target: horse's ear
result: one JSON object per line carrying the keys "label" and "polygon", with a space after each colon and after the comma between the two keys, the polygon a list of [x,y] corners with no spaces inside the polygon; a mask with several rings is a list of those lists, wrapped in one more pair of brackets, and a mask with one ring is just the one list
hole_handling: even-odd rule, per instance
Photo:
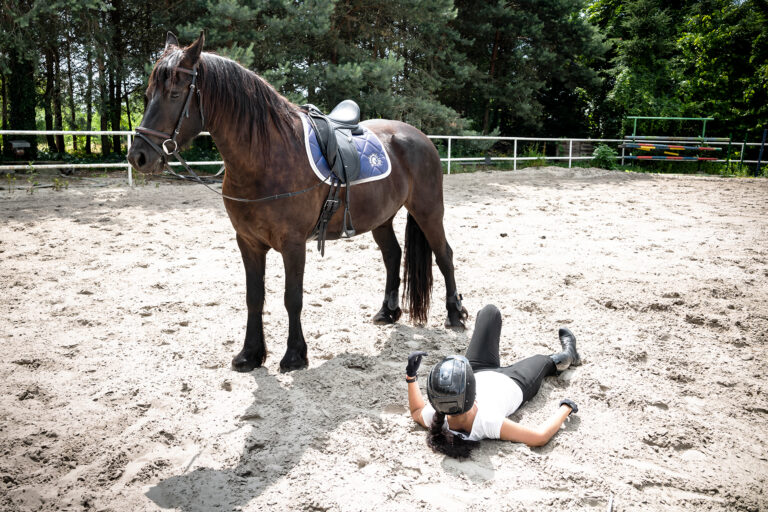
{"label": "horse's ear", "polygon": [[185,51],[184,62],[191,66],[195,65],[199,59],[201,53],[204,45],[204,33],[205,32],[201,31],[200,35]]}
{"label": "horse's ear", "polygon": [[177,38],[172,32],[168,31],[165,46],[165,51],[166,49],[167,51],[170,46],[180,46]]}

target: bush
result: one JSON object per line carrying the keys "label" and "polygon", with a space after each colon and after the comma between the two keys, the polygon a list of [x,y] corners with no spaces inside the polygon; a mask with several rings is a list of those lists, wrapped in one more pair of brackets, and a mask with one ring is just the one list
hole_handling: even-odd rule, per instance
{"label": "bush", "polygon": [[604,144],[600,144],[594,149],[593,155],[592,164],[597,167],[611,170],[615,168],[616,164],[616,159],[618,155],[617,151],[611,147]]}
{"label": "bush", "polygon": [[544,149],[540,149],[539,144],[534,144],[522,148],[521,157],[528,158],[532,158],[532,160],[523,160],[518,164],[518,168],[535,167],[547,166]]}

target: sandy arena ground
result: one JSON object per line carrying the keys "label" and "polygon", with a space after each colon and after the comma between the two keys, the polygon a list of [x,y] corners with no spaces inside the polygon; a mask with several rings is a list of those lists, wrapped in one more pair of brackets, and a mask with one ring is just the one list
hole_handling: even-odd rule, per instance
{"label": "sandy arena ground", "polygon": [[[243,375],[230,370],[230,359],[241,347],[246,318],[244,273],[232,230],[220,198],[199,185],[151,184],[134,188],[71,185],[68,190],[0,191],[0,280],[2,313],[0,377],[0,510],[248,510],[383,511],[422,510],[607,510],[612,498],[614,510],[768,510],[768,384],[765,377],[768,318],[768,180],[642,175],[590,169],[569,170],[550,167],[513,172],[483,172],[445,177],[447,233],[454,250],[457,281],[471,315],[467,332],[444,330],[443,282],[435,266],[435,297],[428,325],[374,326],[370,320],[383,300],[384,266],[371,234],[329,244],[324,259],[308,244],[303,321],[311,367],[291,374],[277,373],[287,334],[280,255],[271,252],[267,263],[265,329],[270,354],[265,367]],[[545,382],[539,395],[512,418],[534,426],[552,414],[561,398],[571,397],[581,410],[544,448],[486,440],[468,461],[449,460],[428,450],[424,432],[408,416],[404,367],[410,350],[429,350],[421,375],[444,354],[464,352],[477,311],[488,302],[498,305],[503,313],[502,362],[557,350],[557,326],[567,326],[575,332],[586,364]],[[395,229],[402,241],[405,216],[400,212]]]}

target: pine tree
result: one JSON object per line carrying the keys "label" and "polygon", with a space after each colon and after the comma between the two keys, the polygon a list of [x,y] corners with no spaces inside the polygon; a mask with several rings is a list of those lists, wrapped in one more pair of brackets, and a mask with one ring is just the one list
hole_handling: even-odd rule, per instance
{"label": "pine tree", "polygon": [[553,134],[586,130],[585,124],[577,122],[585,116],[585,92],[599,87],[600,77],[590,68],[607,50],[598,32],[579,14],[582,4],[577,0],[524,0],[512,3],[495,0],[456,0],[459,13],[455,25],[466,44],[459,48],[476,67],[471,81],[457,94],[451,96],[450,105],[474,121],[476,127],[485,134],[500,129],[502,133]]}
{"label": "pine tree", "polygon": [[[358,102],[365,118],[382,117],[406,120],[426,130],[460,130],[461,120],[457,113],[441,103],[437,97],[438,90],[446,80],[463,81],[463,69],[452,48],[458,36],[447,23],[456,15],[451,2],[446,0],[401,0],[388,2],[365,0],[310,1],[306,2],[276,1],[212,0],[207,3],[208,14],[194,23],[183,26],[180,31],[183,36],[191,37],[205,27],[207,46],[218,53],[231,57],[260,74],[289,98],[299,103],[310,102],[327,111],[342,99],[351,98]],[[239,41],[250,41],[246,47]]]}
{"label": "pine tree", "polygon": [[[35,111],[38,99],[35,80],[35,74],[38,62],[37,51],[34,44],[34,23],[37,13],[31,0],[23,0],[16,2],[9,2],[0,13],[0,62],[9,78],[7,89],[9,93],[8,104],[8,128],[12,130],[36,130]],[[30,143],[32,158],[37,155],[37,138],[33,136],[14,136],[13,140],[25,140]],[[3,137],[4,144],[3,152],[7,157],[12,155],[8,137]]]}

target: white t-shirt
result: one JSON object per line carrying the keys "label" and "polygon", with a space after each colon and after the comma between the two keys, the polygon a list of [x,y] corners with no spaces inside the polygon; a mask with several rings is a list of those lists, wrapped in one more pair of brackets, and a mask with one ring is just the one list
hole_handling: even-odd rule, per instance
{"label": "white t-shirt", "polygon": [[[512,379],[501,373],[493,371],[482,371],[475,374],[477,413],[473,423],[472,429],[468,436],[459,433],[469,440],[478,441],[482,439],[499,439],[502,425],[505,418],[515,412],[523,402],[523,392],[517,383]],[[422,418],[426,426],[431,425],[435,410],[428,402],[422,410]],[[446,418],[443,428],[448,430],[448,422]]]}

